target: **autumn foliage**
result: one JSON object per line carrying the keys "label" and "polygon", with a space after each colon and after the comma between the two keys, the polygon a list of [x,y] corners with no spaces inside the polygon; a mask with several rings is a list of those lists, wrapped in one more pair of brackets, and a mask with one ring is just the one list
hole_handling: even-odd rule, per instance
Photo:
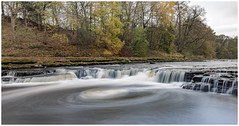
{"label": "autumn foliage", "polygon": [[85,1],[69,1],[65,2],[55,1],[29,1],[25,2],[11,1],[2,2],[2,56],[18,57],[21,56],[27,57],[32,56],[55,57],[102,57],[121,56],[136,56],[141,57],[154,56],[159,57],[163,54],[171,55],[179,53],[188,57],[221,58],[237,58],[237,37],[233,38],[223,35],[216,36],[213,30],[205,22],[205,10],[199,6],[189,6],[187,1],[134,1],[109,2],[107,1],[101,2]]}

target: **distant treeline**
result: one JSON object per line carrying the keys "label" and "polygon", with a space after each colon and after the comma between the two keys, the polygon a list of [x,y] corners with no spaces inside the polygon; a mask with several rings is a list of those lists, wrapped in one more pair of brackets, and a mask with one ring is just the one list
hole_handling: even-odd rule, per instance
{"label": "distant treeline", "polygon": [[[39,2],[35,1],[28,2],[2,2],[2,20],[5,17],[10,17],[14,41],[17,41],[17,23],[21,20],[22,24],[28,27],[32,26],[36,27],[41,31],[45,33],[45,39],[49,36],[46,34],[50,34],[55,37],[60,37],[76,46],[80,48],[104,48],[104,55],[115,56],[146,56],[148,50],[153,50],[170,53],[180,53],[189,56],[202,56],[208,58],[237,58],[237,37],[233,38],[223,35],[217,36],[211,28],[205,24],[205,10],[199,6],[195,6],[189,7],[188,2],[182,1],[176,2],[170,1],[166,2],[162,1],[156,2],[146,2],[140,1],[128,2],[94,2],[90,1],[86,2],[81,1],[67,2],[47,2],[43,1]],[[43,44],[48,44],[44,39]]]}

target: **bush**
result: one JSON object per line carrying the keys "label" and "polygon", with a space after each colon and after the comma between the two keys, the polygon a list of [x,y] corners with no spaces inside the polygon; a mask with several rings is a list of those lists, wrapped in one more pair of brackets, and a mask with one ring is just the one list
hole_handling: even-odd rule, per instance
{"label": "bush", "polygon": [[112,56],[113,55],[112,52],[111,52],[108,50],[104,50],[103,53],[104,56]]}
{"label": "bush", "polygon": [[69,41],[66,35],[64,34],[60,34],[54,33],[52,37],[52,39],[56,39],[57,40],[61,43],[68,43]]}
{"label": "bush", "polygon": [[146,35],[145,31],[146,31],[145,29],[138,27],[140,28],[136,28],[134,32],[134,37],[131,43],[129,49],[130,47],[130,49],[136,56],[143,57],[147,55],[147,51],[149,43],[146,39]]}

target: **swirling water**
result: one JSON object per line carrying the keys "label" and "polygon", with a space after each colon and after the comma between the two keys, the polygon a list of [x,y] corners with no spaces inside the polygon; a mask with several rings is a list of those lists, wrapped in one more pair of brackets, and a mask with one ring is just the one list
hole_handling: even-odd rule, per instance
{"label": "swirling water", "polygon": [[[193,62],[148,64],[118,65],[88,66],[93,69],[86,68],[84,74],[80,74],[78,67],[63,68],[68,70],[67,76],[61,77],[54,76],[54,81],[50,81],[49,77],[33,78],[40,81],[24,82],[21,81],[17,83],[7,84],[2,85],[3,90],[2,95],[2,120],[3,124],[237,124],[237,98],[233,96],[213,93],[207,93],[181,89],[183,72],[187,69],[201,69],[214,68],[214,64],[221,68],[226,69],[230,67],[237,67],[236,61],[212,61],[208,62]],[[122,70],[127,68],[138,68],[139,72],[131,72],[131,77],[130,72],[122,72]],[[97,72],[97,76],[89,70],[94,71],[97,66],[101,72]],[[168,69],[171,71],[171,77],[166,77]],[[109,71],[113,69],[117,69],[115,73]],[[164,70],[164,74],[160,71],[155,71],[160,69]],[[154,70],[155,66],[154,76],[150,71]],[[57,77],[59,81],[55,81]]]}

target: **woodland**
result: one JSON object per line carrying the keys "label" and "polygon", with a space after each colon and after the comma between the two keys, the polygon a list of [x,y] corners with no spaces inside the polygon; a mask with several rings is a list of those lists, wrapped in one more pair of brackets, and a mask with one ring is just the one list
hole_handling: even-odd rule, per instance
{"label": "woodland", "polygon": [[189,6],[189,2],[185,1],[170,1],[146,2],[140,1],[114,2],[72,1],[63,2],[55,1],[34,1],[22,2],[4,1],[1,3],[2,13],[1,17],[2,25],[2,57],[93,57],[163,57],[176,56],[189,58],[194,57],[208,59],[237,59],[237,37],[230,37],[226,35],[217,35],[211,27],[207,25],[205,16],[206,12],[201,6]]}

